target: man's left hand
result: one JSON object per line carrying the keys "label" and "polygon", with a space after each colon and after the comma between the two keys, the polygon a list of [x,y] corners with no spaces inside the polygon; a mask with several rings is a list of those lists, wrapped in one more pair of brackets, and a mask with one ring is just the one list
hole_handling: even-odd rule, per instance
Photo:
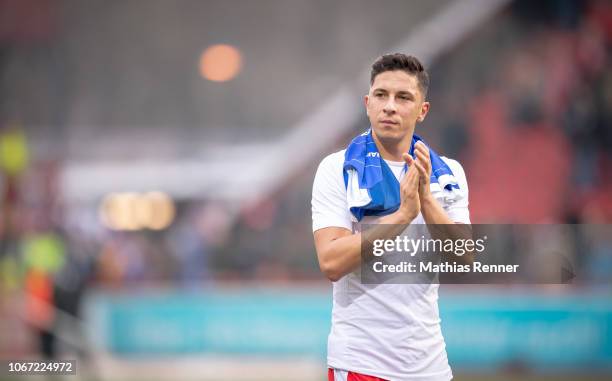
{"label": "man's left hand", "polygon": [[409,165],[414,165],[417,169],[419,173],[419,197],[421,201],[430,199],[431,195],[430,186],[431,166],[431,162],[429,150],[425,144],[421,142],[417,142],[414,148],[415,160],[407,154],[404,155],[404,158]]}

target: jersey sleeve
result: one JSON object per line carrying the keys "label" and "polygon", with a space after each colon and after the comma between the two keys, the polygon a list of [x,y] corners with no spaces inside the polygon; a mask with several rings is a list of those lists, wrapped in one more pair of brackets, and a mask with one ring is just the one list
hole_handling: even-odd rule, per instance
{"label": "jersey sleeve", "polygon": [[330,155],[323,159],[318,168],[314,180],[312,192],[312,212],[313,232],[320,229],[328,227],[340,227],[352,230],[352,220],[347,201],[346,190],[343,178],[343,168],[344,156],[342,151]]}
{"label": "jersey sleeve", "polygon": [[445,158],[446,163],[448,164],[458,182],[458,184],[461,190],[461,197],[457,199],[451,204],[445,205],[444,208],[451,220],[458,223],[471,224],[468,206],[469,204],[468,200],[469,192],[466,176],[463,168],[459,162],[455,160]]}

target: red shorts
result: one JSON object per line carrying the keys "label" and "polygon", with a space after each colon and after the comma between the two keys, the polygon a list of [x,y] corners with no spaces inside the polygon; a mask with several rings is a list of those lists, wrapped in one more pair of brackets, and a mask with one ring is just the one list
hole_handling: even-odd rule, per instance
{"label": "red shorts", "polygon": [[355,372],[339,370],[338,369],[328,368],[328,381],[387,381],[387,380],[380,378],[372,376],[360,374]]}

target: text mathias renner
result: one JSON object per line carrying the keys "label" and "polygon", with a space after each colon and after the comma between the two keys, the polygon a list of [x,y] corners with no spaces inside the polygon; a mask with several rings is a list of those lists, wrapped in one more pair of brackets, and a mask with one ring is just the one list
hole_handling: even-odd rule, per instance
{"label": "text mathias renner", "polygon": [[381,261],[377,261],[372,264],[373,271],[379,273],[421,273],[425,272],[442,273],[467,273],[471,272],[478,273],[515,272],[516,272],[519,266],[518,264],[513,265],[495,264],[497,265],[486,264],[476,261],[471,264],[457,264],[456,262],[448,263],[448,262],[436,264],[432,262],[419,262],[418,265],[414,263],[405,261],[397,264],[385,264]]}

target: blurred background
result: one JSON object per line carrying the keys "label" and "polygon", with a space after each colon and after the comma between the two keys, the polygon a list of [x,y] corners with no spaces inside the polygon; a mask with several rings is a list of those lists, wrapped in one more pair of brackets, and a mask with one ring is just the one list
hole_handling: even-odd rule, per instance
{"label": "blurred background", "polygon": [[612,3],[604,0],[456,0],[405,1],[183,0],[0,0],[0,359],[77,358],[82,380],[198,379],[203,380],[325,380],[326,341],[330,323],[331,286],[318,269],[311,232],[310,195],[316,166],[325,155],[345,147],[352,137],[369,127],[361,99],[368,89],[370,63],[381,54],[400,51],[423,59],[431,75],[431,113],[416,130],[434,149],[463,163],[470,188],[470,210],[473,224],[574,224],[573,235],[533,237],[534,244],[571,247],[577,274],[570,284],[533,286],[441,285],[440,308],[450,363],[458,380],[610,379],[612,375],[612,15]]}

